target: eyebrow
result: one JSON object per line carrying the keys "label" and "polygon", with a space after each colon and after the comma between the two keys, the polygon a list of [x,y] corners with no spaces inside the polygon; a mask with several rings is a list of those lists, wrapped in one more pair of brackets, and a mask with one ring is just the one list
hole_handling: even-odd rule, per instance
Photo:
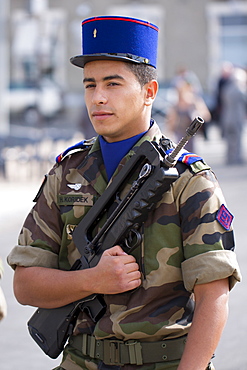
{"label": "eyebrow", "polygon": [[[117,74],[113,75],[106,76],[101,80],[106,81],[116,79],[124,80],[124,78],[120,75]],[[83,83],[90,82],[95,82],[97,81],[93,78],[84,78],[83,81]]]}

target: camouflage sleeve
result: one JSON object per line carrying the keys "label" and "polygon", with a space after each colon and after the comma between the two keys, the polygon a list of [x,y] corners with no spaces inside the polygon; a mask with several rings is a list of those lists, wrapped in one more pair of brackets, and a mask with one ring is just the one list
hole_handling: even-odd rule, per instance
{"label": "camouflage sleeve", "polygon": [[57,255],[52,252],[45,250],[37,248],[33,248],[31,245],[27,246],[22,246],[18,245],[13,248],[11,252],[7,258],[8,263],[14,270],[18,266],[29,267],[34,266],[54,268],[58,268]]}
{"label": "camouflage sleeve", "polygon": [[185,286],[188,291],[193,291],[195,284],[202,284],[229,277],[230,290],[236,282],[242,280],[234,251],[234,239],[232,225],[232,221],[233,217],[226,207],[225,199],[213,172],[209,171],[204,171],[195,175],[190,179],[181,196],[180,211],[182,222],[182,233],[184,253],[185,260],[182,264],[182,270]]}
{"label": "camouflage sleeve", "polygon": [[58,268],[58,255],[61,242],[62,224],[61,217],[57,203],[57,195],[59,187],[61,167],[54,167],[50,172],[35,205],[27,217],[25,221],[19,236],[18,245],[15,246],[7,258],[8,263],[14,270],[17,265],[26,267],[35,266],[54,268]]}
{"label": "camouflage sleeve", "polygon": [[187,260],[182,263],[182,269],[185,286],[188,291],[192,292],[196,284],[202,284],[226,278],[229,278],[229,289],[233,288],[235,284],[241,280],[241,276],[239,270],[238,264],[235,253],[233,251],[221,250],[204,253],[191,258]]}

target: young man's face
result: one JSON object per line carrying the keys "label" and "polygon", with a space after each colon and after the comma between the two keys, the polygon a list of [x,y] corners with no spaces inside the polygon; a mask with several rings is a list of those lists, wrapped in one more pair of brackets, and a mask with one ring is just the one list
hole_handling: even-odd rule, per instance
{"label": "young man's face", "polygon": [[124,62],[103,60],[104,61],[95,61],[87,63],[84,68],[84,74],[85,100],[89,116],[96,132],[104,137],[107,142],[114,142],[126,139],[145,131],[149,128],[150,122],[151,105],[156,93],[155,88],[149,83],[142,87],[133,73]]}

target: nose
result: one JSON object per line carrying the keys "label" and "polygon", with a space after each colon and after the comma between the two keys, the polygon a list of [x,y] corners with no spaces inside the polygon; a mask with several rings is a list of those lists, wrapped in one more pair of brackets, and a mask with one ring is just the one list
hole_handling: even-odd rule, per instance
{"label": "nose", "polygon": [[104,91],[101,87],[96,87],[94,90],[93,97],[92,95],[92,100],[93,104],[97,105],[101,105],[106,104],[107,100],[106,95]]}

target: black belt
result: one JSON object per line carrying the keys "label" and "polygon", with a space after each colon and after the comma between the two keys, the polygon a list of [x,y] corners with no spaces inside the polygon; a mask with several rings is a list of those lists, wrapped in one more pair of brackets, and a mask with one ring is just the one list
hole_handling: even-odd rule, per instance
{"label": "black belt", "polygon": [[107,365],[116,365],[120,366],[126,364],[141,365],[147,363],[152,363],[172,361],[181,359],[184,349],[187,335],[178,338],[152,342],[143,342],[136,340],[130,340],[126,341],[105,339],[103,340],[98,340],[93,336],[85,334],[80,334],[76,336],[70,336],[69,345],[83,353],[86,356],[103,361]]}

